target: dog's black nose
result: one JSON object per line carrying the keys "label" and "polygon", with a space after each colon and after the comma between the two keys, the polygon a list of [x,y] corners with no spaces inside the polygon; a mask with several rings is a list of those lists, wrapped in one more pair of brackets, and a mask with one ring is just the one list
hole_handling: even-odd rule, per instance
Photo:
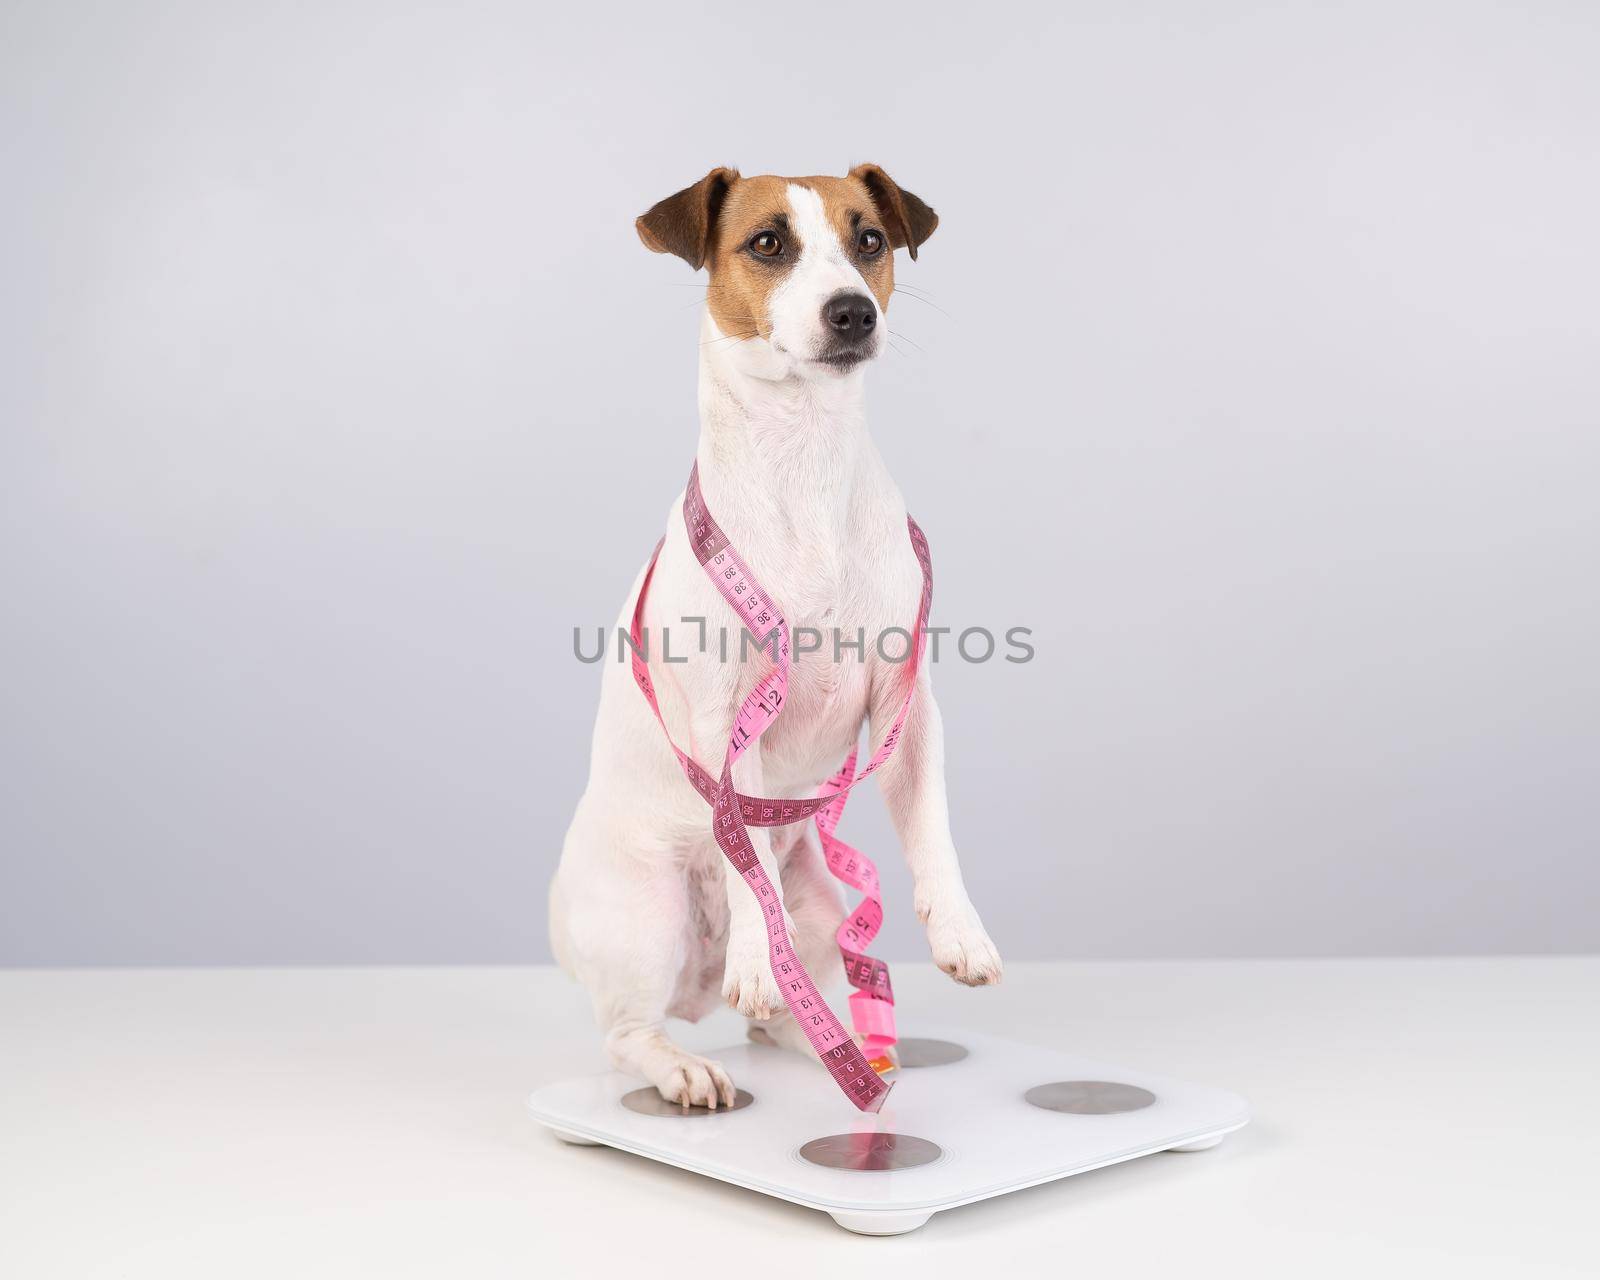
{"label": "dog's black nose", "polygon": [[871,334],[876,324],[876,309],[872,299],[863,293],[851,291],[837,294],[829,299],[823,309],[824,322],[836,336],[836,341],[842,345],[863,342]]}

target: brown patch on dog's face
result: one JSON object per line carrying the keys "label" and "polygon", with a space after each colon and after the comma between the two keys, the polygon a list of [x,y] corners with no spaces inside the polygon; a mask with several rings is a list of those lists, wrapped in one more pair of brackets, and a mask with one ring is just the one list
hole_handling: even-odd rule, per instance
{"label": "brown patch on dog's face", "polygon": [[721,333],[731,338],[772,335],[767,303],[772,294],[798,263],[802,247],[794,227],[787,193],[788,179],[765,175],[736,181],[724,199],[708,258],[708,308]]}
{"label": "brown patch on dog's face", "polygon": [[936,212],[916,195],[895,183],[880,166],[864,163],[852,169],[849,176],[863,184],[888,227],[892,246],[896,248],[906,247],[912,260],[916,259],[919,246],[932,235],[939,222]]}
{"label": "brown patch on dog's face", "polygon": [[887,311],[894,280],[892,247],[884,219],[863,182],[852,176],[845,178],[810,178],[803,183],[820,195],[830,224],[846,257],[861,275],[882,311]]}

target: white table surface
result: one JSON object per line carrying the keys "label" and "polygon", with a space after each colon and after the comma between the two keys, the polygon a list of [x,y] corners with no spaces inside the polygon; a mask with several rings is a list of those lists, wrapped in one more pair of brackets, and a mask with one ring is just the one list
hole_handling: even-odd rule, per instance
{"label": "white table surface", "polygon": [[[1231,1276],[1596,1277],[1600,1260],[1600,957],[1480,960],[1254,961],[1010,964],[1002,988],[968,992],[921,964],[895,966],[902,1031],[913,1035],[918,1014],[1238,1091],[1252,1103],[1254,1123],[1207,1154],[1151,1157],[935,1216],[923,1230],[887,1241],[848,1236],[824,1215],[607,1149],[564,1147],[524,1115],[523,1098],[539,1082],[604,1068],[585,997],[557,971],[545,968],[0,971],[0,1275],[26,1280],[60,1277],[421,1276],[816,1276],[819,1267],[862,1268],[833,1276]],[[741,1024],[722,1013],[683,1034],[702,1049],[738,1039]]]}

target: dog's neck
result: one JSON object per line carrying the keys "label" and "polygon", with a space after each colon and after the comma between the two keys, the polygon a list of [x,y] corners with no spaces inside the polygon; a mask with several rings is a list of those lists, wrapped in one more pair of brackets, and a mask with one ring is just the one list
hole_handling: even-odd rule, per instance
{"label": "dog's neck", "polygon": [[751,501],[776,508],[815,536],[833,537],[841,533],[866,432],[862,370],[816,380],[784,373],[787,362],[763,352],[738,351],[708,323],[701,347],[699,390],[701,428],[697,459],[708,489],[737,490],[739,497],[725,496],[723,503]]}

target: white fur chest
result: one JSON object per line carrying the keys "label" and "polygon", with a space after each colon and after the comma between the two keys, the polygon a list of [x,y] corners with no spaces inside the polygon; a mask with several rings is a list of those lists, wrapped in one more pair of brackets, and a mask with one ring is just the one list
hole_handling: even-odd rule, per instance
{"label": "white fur chest", "polygon": [[[805,794],[834,772],[858,737],[869,715],[874,688],[902,682],[922,578],[909,542],[902,501],[860,426],[859,413],[802,418],[798,424],[741,423],[734,443],[718,448],[732,424],[710,420],[701,451],[702,486],[712,513],[787,619],[792,643],[788,698],[783,714],[762,739],[770,793]],[[766,661],[757,654],[738,675],[739,692],[752,687]]]}

